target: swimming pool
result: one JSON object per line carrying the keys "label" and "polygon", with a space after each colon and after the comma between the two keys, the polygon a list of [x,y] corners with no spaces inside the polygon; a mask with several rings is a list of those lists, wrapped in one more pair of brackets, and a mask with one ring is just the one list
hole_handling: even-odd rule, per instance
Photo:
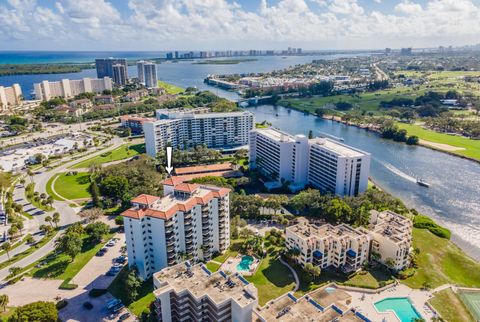
{"label": "swimming pool", "polygon": [[236,267],[237,271],[241,272],[244,271],[249,271],[250,269],[250,265],[253,263],[254,259],[252,256],[244,255],[246,256],[243,256],[240,262]]}
{"label": "swimming pool", "polygon": [[402,298],[387,298],[378,302],[374,304],[377,311],[381,313],[385,313],[389,311],[393,311],[401,322],[410,322],[415,319],[422,318],[420,314],[416,310],[413,305],[408,298],[404,297]]}

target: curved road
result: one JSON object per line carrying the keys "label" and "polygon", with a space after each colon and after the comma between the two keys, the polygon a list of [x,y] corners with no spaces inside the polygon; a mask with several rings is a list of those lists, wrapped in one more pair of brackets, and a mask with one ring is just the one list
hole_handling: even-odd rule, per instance
{"label": "curved road", "polygon": [[[40,193],[46,193],[46,186],[51,177],[61,172],[66,170],[71,166],[75,164],[119,147],[125,142],[120,138],[113,138],[113,145],[107,148],[87,155],[78,159],[66,163],[49,171],[41,172],[34,176],[33,180],[35,184],[36,191]],[[22,268],[31,264],[37,261],[46,255],[54,249],[54,242],[56,238],[54,238],[32,254],[17,262],[0,270],[0,280],[4,280],[9,274],[9,269],[13,266]],[[80,220],[76,213],[81,209],[70,207],[69,202],[55,200],[53,204],[55,211],[60,213],[60,220],[59,227],[63,228]],[[30,207],[35,209],[25,198],[25,190],[21,185],[17,185],[14,191],[14,200],[19,203],[25,206],[26,212]],[[38,227],[46,222],[44,220],[48,213],[43,212],[34,216],[34,220],[29,220],[34,224],[30,225],[29,232],[32,234],[38,233]],[[31,181],[27,177],[26,182]]]}

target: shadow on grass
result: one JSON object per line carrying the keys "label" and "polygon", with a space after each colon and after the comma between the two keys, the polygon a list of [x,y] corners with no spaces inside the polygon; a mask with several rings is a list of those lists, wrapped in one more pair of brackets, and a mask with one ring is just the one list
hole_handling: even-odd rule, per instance
{"label": "shadow on grass", "polygon": [[[115,297],[121,300],[127,306],[133,303],[130,299],[124,287],[124,283],[127,278],[129,271],[127,267],[124,267],[118,274],[108,288],[108,291]],[[149,278],[143,282],[138,290],[138,294],[137,299],[138,300],[146,296],[154,290],[153,285],[153,279]]]}
{"label": "shadow on grass", "polygon": [[34,271],[33,277],[38,278],[54,278],[61,275],[65,270],[70,263],[71,262],[69,258],[64,258],[64,259],[57,261],[42,268],[41,268],[35,272]]}
{"label": "shadow on grass", "polygon": [[129,147],[129,150],[133,150],[137,152],[138,154],[142,154],[146,152],[145,145],[144,143],[139,143],[141,144],[136,144]]}
{"label": "shadow on grass", "polygon": [[265,276],[268,281],[277,287],[282,288],[287,286],[292,283],[293,277],[289,269],[280,262],[279,259],[271,259],[268,267],[262,270],[262,274]]}
{"label": "shadow on grass", "polygon": [[90,182],[90,176],[89,174],[85,174],[83,175],[79,175],[75,180],[77,184],[82,185],[89,184]]}

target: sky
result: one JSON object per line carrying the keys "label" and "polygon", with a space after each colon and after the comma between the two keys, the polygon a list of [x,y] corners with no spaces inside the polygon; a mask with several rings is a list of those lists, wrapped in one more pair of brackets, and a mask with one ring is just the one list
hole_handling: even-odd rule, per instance
{"label": "sky", "polygon": [[0,0],[0,50],[82,50],[86,51],[103,50],[139,51],[253,49],[284,49],[288,47],[299,47],[308,50],[371,49],[410,47],[421,48],[453,45],[454,46],[480,44],[480,0],[58,0]]}

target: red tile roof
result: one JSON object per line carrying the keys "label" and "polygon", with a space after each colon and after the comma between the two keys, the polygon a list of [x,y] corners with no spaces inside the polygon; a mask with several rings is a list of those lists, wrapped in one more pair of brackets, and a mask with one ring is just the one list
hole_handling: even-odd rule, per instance
{"label": "red tile roof", "polygon": [[194,191],[200,187],[198,184],[182,183],[181,183],[174,186],[174,189],[178,191],[186,192],[190,193]]}
{"label": "red tile roof", "polygon": [[136,203],[149,205],[160,199],[160,197],[144,194],[142,194],[131,200],[132,203]]}
{"label": "red tile roof", "polygon": [[209,172],[225,171],[232,170],[232,166],[231,163],[224,163],[220,164],[216,164],[206,165],[196,166],[177,168],[175,169],[175,173],[178,175],[191,174]]}
{"label": "red tile roof", "polygon": [[175,186],[184,182],[184,179],[182,177],[176,176],[173,176],[169,177],[162,182],[163,184],[164,185]]}

